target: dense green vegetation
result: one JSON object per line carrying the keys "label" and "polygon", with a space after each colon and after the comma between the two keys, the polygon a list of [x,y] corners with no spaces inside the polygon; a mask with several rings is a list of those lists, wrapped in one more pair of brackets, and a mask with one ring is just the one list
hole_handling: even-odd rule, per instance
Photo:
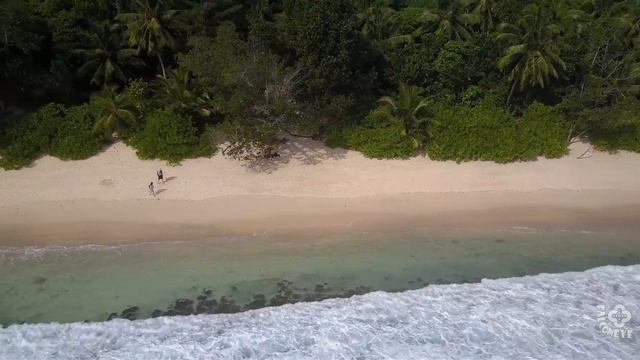
{"label": "dense green vegetation", "polygon": [[121,138],[136,149],[140,158],[159,158],[174,163],[189,157],[212,155],[218,147],[225,155],[239,160],[277,156],[284,135],[321,138],[329,145],[356,149],[374,158],[405,158],[425,153],[433,159],[511,161],[563,156],[571,139],[579,135],[601,149],[640,151],[640,0],[236,0],[2,0],[0,10],[0,166],[11,170],[25,166],[44,153],[64,159],[82,159],[96,154],[105,145]]}
{"label": "dense green vegetation", "polygon": [[133,136],[130,140],[130,145],[137,149],[138,156],[143,159],[161,159],[166,160],[170,163],[176,163],[185,158],[211,155],[213,151],[211,144],[205,140],[201,141],[197,134],[197,130],[194,128],[189,119],[169,109],[158,110],[146,116],[143,120],[145,124],[144,128]]}
{"label": "dense green vegetation", "polygon": [[472,160],[492,160],[498,162],[506,162],[522,160],[533,160],[540,156],[552,158],[559,157],[566,153],[568,128],[562,114],[547,106],[535,103],[528,107],[520,117],[516,117],[488,101],[474,106],[464,105],[453,106],[438,104],[434,104],[435,114],[430,131],[431,141],[428,146],[429,155],[435,159],[453,159],[457,161]]}

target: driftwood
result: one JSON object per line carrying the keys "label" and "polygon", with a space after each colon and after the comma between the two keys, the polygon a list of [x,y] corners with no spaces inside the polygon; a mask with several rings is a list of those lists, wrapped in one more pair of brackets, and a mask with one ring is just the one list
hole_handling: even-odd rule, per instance
{"label": "driftwood", "polygon": [[[589,148],[582,153],[582,154],[577,157],[577,159],[584,159],[591,158],[592,156],[592,147],[589,147]],[[589,153],[588,157],[587,154],[587,153]]]}
{"label": "driftwood", "polygon": [[303,138],[312,139],[317,139],[317,135],[307,135],[297,134],[287,130],[285,132],[289,135],[293,137]]}
{"label": "driftwood", "polygon": [[582,140],[582,138],[586,132],[586,130],[574,135],[575,128],[575,124],[573,124],[569,130],[569,132],[567,138],[567,143],[572,144],[578,142]]}

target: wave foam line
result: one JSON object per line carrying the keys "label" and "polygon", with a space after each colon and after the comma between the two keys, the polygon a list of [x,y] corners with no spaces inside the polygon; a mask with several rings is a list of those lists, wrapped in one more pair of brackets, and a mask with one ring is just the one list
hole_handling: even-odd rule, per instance
{"label": "wave foam line", "polygon": [[[401,293],[378,292],[346,299],[334,299],[316,303],[303,303],[228,315],[203,315],[184,317],[166,317],[137,321],[118,320],[95,323],[13,325],[0,331],[0,359],[323,359],[569,359],[637,359],[640,349],[640,265],[624,267],[609,266],[576,273],[552,274],[483,281],[478,284],[439,285]],[[636,332],[633,339],[623,340],[610,337],[601,332],[596,321],[597,307],[600,303],[611,307],[622,303],[634,318],[628,323]]]}

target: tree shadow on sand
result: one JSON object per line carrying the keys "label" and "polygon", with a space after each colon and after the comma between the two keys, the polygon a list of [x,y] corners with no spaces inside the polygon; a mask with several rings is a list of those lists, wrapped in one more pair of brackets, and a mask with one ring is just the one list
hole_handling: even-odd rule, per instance
{"label": "tree shadow on sand", "polygon": [[288,138],[278,151],[279,156],[271,158],[264,158],[245,161],[242,165],[246,168],[256,172],[271,173],[292,161],[300,163],[304,165],[316,165],[326,160],[337,160],[346,158],[347,150],[339,148],[333,149],[328,147],[321,142],[316,140],[297,138]]}

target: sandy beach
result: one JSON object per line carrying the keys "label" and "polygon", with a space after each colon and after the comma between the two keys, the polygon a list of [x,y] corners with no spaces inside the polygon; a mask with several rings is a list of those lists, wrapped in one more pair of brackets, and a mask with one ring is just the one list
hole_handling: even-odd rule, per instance
{"label": "sandy beach", "polygon": [[[496,228],[551,229],[563,231],[609,231],[638,232],[640,215],[640,154],[622,152],[614,154],[593,151],[588,158],[578,159],[590,146],[579,142],[571,146],[571,154],[560,159],[543,159],[533,162],[505,164],[486,162],[436,162],[422,156],[407,160],[369,160],[357,152],[327,148],[316,142],[296,139],[288,143],[280,158],[260,163],[239,162],[220,156],[188,160],[177,166],[167,166],[163,161],[140,161],[132,149],[121,143],[113,145],[97,156],[83,161],[63,161],[49,157],[40,158],[32,167],[16,171],[0,171],[0,242],[12,245],[40,243],[113,242],[240,233],[366,230],[383,230],[409,226],[441,230],[454,228],[479,229],[489,226]],[[166,184],[156,184],[157,198],[149,196],[147,186],[154,178],[157,168],[164,169]]]}

